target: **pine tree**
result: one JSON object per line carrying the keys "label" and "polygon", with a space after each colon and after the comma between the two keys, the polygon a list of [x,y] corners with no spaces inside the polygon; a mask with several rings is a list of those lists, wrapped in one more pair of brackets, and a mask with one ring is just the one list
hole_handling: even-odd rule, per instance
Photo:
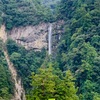
{"label": "pine tree", "polygon": [[75,80],[73,76],[72,75],[71,71],[69,70],[67,71],[66,71],[65,75],[61,81],[60,80],[60,84],[58,84],[56,88],[57,88],[58,99],[56,100],[79,100],[78,96],[77,95],[77,88],[75,88],[75,81],[74,83]]}
{"label": "pine tree", "polygon": [[34,74],[33,72],[32,77],[32,82],[33,90],[31,92],[31,96],[27,96],[28,100],[46,100],[53,97],[55,90],[55,80],[57,76],[52,73],[53,70],[52,67],[48,67],[50,68],[40,68],[37,74]]}

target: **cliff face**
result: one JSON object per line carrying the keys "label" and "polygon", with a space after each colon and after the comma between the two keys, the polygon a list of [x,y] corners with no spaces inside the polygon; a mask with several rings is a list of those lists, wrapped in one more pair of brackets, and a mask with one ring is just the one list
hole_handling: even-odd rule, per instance
{"label": "cliff face", "polygon": [[5,30],[5,26],[3,24],[0,28],[0,39],[4,40],[3,41],[4,43],[7,39],[7,32]]}
{"label": "cliff face", "polygon": [[[28,26],[24,27],[14,28],[8,33],[8,37],[16,41],[16,43],[17,43],[24,46],[26,49],[30,49],[41,50],[43,48],[47,49],[48,45],[48,33],[49,23],[42,23],[36,26]],[[58,41],[60,36],[61,36],[61,35],[63,31],[63,26],[64,22],[63,21],[60,21],[52,23],[53,28],[52,37],[54,41]]]}

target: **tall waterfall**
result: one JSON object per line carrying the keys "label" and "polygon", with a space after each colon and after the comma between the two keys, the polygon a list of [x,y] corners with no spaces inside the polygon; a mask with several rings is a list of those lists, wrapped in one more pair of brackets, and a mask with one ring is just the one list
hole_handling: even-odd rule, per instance
{"label": "tall waterfall", "polygon": [[48,41],[49,42],[48,45],[48,52],[50,56],[52,53],[52,24],[50,24],[49,28]]}

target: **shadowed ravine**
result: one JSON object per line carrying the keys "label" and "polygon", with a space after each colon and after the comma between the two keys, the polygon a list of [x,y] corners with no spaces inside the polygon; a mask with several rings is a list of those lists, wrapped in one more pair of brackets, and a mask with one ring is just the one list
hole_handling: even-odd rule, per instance
{"label": "shadowed ravine", "polygon": [[[10,100],[26,100],[25,96],[25,92],[22,85],[21,80],[21,78],[18,78],[17,72],[13,64],[10,60],[7,50],[6,46],[3,47],[4,51],[3,49],[4,53],[4,55],[8,65],[8,67],[11,73],[13,81],[14,81],[15,88],[14,89],[14,98]],[[2,38],[2,39],[5,45],[6,39],[7,41],[7,36],[5,31],[5,27],[3,25],[0,30],[0,34],[3,34],[2,35],[0,38]],[[2,32],[3,33],[1,33],[1,32]]]}
{"label": "shadowed ravine", "polygon": [[10,61],[8,54],[6,49],[5,48],[4,53],[5,57],[8,65],[9,67],[10,72],[11,70],[11,74],[15,84],[15,88],[14,91],[15,95],[14,99],[11,100],[25,100],[25,95],[24,90],[21,83],[21,79],[19,78],[18,80],[17,75],[17,74],[16,70],[13,65]]}

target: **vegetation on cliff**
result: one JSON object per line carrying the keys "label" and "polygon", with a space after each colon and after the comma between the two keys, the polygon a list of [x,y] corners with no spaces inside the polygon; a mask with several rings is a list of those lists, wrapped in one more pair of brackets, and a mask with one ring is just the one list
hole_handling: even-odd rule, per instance
{"label": "vegetation on cliff", "polygon": [[52,14],[50,10],[50,9],[47,8],[42,5],[41,4],[40,0],[17,0],[19,1],[15,0],[0,0],[0,16],[1,14],[0,19],[0,23],[2,23],[2,20],[5,24],[7,29],[9,30],[13,28],[14,27],[22,26],[35,25],[40,23],[41,22],[52,22],[54,19]]}
{"label": "vegetation on cliff", "polygon": [[[41,22],[51,22],[57,20],[64,20],[65,24],[64,32],[57,46],[56,55],[57,56],[51,55],[49,58],[45,49],[42,49],[40,53],[40,51],[36,52],[33,50],[25,50],[25,48],[17,45],[15,42],[9,39],[6,44],[10,58],[16,68],[17,68],[19,76],[21,76],[23,81],[24,87],[26,90],[26,94],[27,100],[46,100],[50,98],[54,98],[57,100],[100,100],[100,86],[99,88],[100,82],[100,4],[99,0],[61,0],[58,5],[55,6],[56,8],[54,17],[52,14],[54,14],[49,10],[51,9],[46,8],[42,5],[41,4],[40,0],[5,0],[1,0],[0,3],[0,23],[5,23],[7,29],[11,29],[13,27],[24,26],[29,25],[33,25],[37,24]],[[8,78],[7,73],[3,72],[7,70],[5,67],[7,66],[4,62],[4,57],[2,52],[2,48],[1,50],[0,59],[0,73],[7,78],[3,78],[6,80],[2,80],[1,75],[0,78],[1,78],[0,83],[1,83],[3,87],[0,87],[0,91],[6,86],[8,90],[10,90],[3,94],[5,95],[7,93],[8,99],[9,97],[8,93],[9,94],[13,92],[11,92],[11,88],[9,85],[11,81],[12,80],[7,80]],[[2,82],[6,81],[7,85],[3,85]],[[2,98],[4,97],[1,91],[0,95]]]}
{"label": "vegetation on cliff", "polygon": [[[60,43],[59,42],[57,57],[57,61],[59,64],[60,69],[63,71],[70,69],[74,74],[76,78],[76,84],[79,88],[79,89],[78,93],[81,95],[80,99],[83,100],[96,100],[95,98],[95,94],[97,97],[97,94],[100,95],[100,90],[99,86],[100,82],[99,80],[100,76],[99,72],[100,70],[100,31],[100,4],[99,0],[62,0],[60,5],[59,8],[59,12],[60,12],[58,16],[61,18],[59,19],[64,19],[66,22],[65,28],[65,32]],[[99,98],[100,100],[100,97]]]}
{"label": "vegetation on cliff", "polygon": [[0,100],[7,100],[11,99],[13,92],[14,85],[13,85],[10,72],[8,70],[7,63],[5,59],[2,47],[3,45],[1,39],[0,41]]}

